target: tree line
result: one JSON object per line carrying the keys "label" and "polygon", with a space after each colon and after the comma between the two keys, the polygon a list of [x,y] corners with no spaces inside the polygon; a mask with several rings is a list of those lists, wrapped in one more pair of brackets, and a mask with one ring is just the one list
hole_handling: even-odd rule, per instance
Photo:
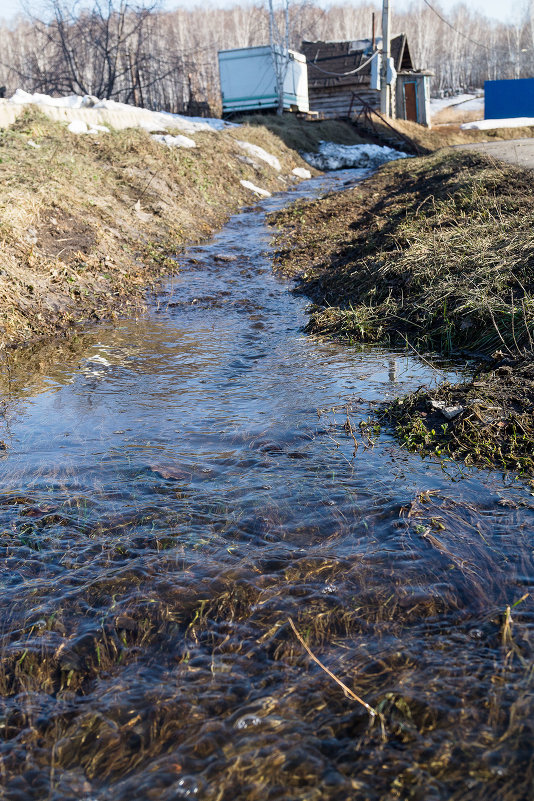
{"label": "tree line", "polygon": [[[268,2],[259,2],[218,8],[206,3],[193,8],[164,11],[149,3],[136,0],[93,0],[89,5],[79,0],[50,0],[40,18],[28,13],[9,24],[0,22],[0,81],[9,96],[17,88],[54,95],[83,94],[179,113],[217,113],[220,109],[217,50],[268,44],[269,40]],[[433,71],[433,92],[453,92],[481,88],[486,79],[531,77],[534,72],[534,2],[529,3],[522,16],[507,24],[490,20],[462,3],[446,14],[437,1],[430,7],[421,0],[415,0],[407,10],[393,15],[392,33],[406,32],[415,66]],[[358,5],[341,3],[322,8],[313,0],[292,0],[289,10],[291,47],[298,49],[302,40],[353,40],[371,37],[373,11],[380,35],[380,5],[363,1]],[[280,9],[280,27],[285,22]]]}

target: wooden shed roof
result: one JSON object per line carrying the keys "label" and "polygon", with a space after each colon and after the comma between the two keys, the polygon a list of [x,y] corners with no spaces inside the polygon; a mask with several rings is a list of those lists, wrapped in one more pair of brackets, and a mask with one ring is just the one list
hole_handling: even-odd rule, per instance
{"label": "wooden shed roof", "polygon": [[[310,86],[316,87],[360,83],[370,75],[371,65],[367,65],[360,71],[352,75],[342,75],[355,69],[371,57],[372,53],[372,43],[370,39],[338,42],[308,41],[302,41],[301,51],[306,57],[308,65],[308,82]],[[404,70],[413,70],[413,65],[407,41],[406,34],[401,34],[390,40],[391,52],[397,72]]]}

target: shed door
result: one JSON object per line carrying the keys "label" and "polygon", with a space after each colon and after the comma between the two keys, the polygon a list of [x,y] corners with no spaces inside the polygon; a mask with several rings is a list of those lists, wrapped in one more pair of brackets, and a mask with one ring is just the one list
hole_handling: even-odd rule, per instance
{"label": "shed door", "polygon": [[405,115],[405,119],[415,122],[418,121],[417,109],[416,82],[406,82],[404,85],[404,95]]}

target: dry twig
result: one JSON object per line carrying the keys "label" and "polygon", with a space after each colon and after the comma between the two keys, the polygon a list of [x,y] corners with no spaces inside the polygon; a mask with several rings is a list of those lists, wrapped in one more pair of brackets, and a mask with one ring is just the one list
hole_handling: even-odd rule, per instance
{"label": "dry twig", "polygon": [[333,673],[315,656],[298,631],[292,619],[288,617],[288,621],[295,635],[312,660],[336,682],[343,690],[345,694],[365,707],[369,714],[374,718],[377,714],[376,710],[356,694]]}

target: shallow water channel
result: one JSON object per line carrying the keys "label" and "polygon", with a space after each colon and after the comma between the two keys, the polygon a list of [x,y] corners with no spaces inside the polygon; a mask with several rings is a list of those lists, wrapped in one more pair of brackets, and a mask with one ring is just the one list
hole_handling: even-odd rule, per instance
{"label": "shallow water channel", "polygon": [[[305,301],[272,274],[266,213],[301,196],[313,196],[359,175],[346,172],[315,179],[233,217],[219,236],[178,258],[180,271],[160,288],[143,317],[88,329],[75,338],[13,356],[5,377],[7,451],[0,461],[1,641],[0,779],[6,799],[91,799],[102,801],[201,799],[208,801],[314,799],[526,799],[532,797],[534,715],[532,657],[533,590],[533,499],[528,488],[501,475],[425,460],[402,449],[387,432],[359,431],[376,402],[456,374],[452,365],[437,372],[417,358],[375,348],[363,350],[305,336]],[[311,659],[291,627],[289,619],[323,665],[378,712],[374,718]]]}

